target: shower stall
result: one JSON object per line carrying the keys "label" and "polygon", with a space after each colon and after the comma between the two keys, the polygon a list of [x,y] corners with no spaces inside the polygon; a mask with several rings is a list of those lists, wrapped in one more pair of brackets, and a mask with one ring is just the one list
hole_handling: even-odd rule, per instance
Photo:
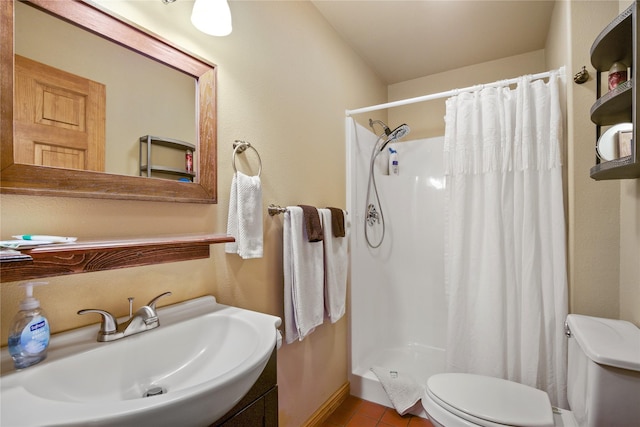
{"label": "shower stall", "polygon": [[[381,152],[375,163],[375,178],[382,218],[368,215],[367,189],[369,178],[372,150],[379,138],[368,129],[347,118],[348,210],[352,213],[350,261],[350,372],[351,394],[387,406],[392,406],[376,376],[370,369],[375,366],[409,375],[421,383],[426,383],[427,378],[435,373],[444,372],[447,319],[444,278],[444,230],[445,182],[443,166],[443,137],[415,140],[388,143],[398,153],[399,175],[388,175],[388,152]],[[382,241],[378,247],[367,244],[366,232],[370,241]],[[422,411],[412,411],[419,415]]]}

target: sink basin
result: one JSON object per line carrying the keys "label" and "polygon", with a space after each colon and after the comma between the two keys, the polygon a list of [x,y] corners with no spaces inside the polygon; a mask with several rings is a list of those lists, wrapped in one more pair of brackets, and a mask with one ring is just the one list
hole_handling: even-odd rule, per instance
{"label": "sink basin", "polygon": [[107,343],[96,343],[98,326],[94,325],[52,336],[47,360],[23,370],[16,370],[6,348],[2,352],[1,403],[0,426],[97,425],[142,426],[208,426],[227,412],[248,392],[263,370],[277,342],[277,328],[281,322],[278,317],[220,304],[210,295],[159,309],[160,328]]}

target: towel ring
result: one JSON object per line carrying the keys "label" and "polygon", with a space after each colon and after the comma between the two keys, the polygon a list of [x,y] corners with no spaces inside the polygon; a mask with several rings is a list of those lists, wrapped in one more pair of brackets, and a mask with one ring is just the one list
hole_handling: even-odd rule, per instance
{"label": "towel ring", "polygon": [[232,156],[232,165],[235,172],[238,172],[235,161],[236,161],[236,155],[244,152],[248,148],[253,149],[257,156],[259,161],[259,169],[257,174],[258,178],[261,174],[262,168],[262,163],[261,158],[257,150],[248,142],[239,140],[235,140],[233,144],[234,150]]}

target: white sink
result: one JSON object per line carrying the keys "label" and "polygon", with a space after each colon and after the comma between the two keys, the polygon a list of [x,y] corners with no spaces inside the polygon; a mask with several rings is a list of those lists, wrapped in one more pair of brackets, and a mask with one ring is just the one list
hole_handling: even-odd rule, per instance
{"label": "white sink", "polygon": [[[281,322],[278,317],[219,304],[210,295],[159,309],[160,327],[109,343],[96,343],[98,324],[52,336],[46,361],[17,372],[5,347],[2,352],[2,361],[0,425],[10,427],[62,425],[159,426],[207,426],[230,410],[249,390],[260,375],[276,345],[277,329]],[[148,392],[153,393],[163,393],[145,397]]]}

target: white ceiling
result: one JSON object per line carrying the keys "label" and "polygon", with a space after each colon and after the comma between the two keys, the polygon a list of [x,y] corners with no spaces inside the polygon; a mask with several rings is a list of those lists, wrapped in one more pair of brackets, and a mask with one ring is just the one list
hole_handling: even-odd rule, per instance
{"label": "white ceiling", "polygon": [[546,0],[505,0],[499,1],[471,0],[310,0],[342,37],[387,84],[391,84],[466,66],[537,50],[544,48],[554,3]]}

